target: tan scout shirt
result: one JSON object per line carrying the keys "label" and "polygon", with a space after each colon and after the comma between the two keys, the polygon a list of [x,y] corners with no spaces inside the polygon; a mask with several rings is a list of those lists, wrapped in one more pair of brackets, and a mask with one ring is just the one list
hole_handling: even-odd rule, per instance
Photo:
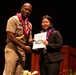
{"label": "tan scout shirt", "polygon": [[[8,20],[6,28],[6,31],[9,31],[14,33],[16,38],[22,42],[24,44],[26,44],[26,41],[27,39],[23,33],[23,28],[21,23],[20,25],[20,22],[17,16],[15,16],[17,15],[13,16]],[[29,38],[32,38],[32,32],[31,30]],[[10,41],[7,37],[7,43],[10,42]],[[30,25],[32,26],[31,22]]]}

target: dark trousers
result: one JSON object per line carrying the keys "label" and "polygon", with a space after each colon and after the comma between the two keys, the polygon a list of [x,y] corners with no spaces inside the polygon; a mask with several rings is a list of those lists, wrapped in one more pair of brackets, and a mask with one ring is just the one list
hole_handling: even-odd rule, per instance
{"label": "dark trousers", "polygon": [[60,63],[58,62],[50,62],[48,59],[47,55],[46,55],[41,58],[40,69],[40,75],[58,75],[60,70]]}

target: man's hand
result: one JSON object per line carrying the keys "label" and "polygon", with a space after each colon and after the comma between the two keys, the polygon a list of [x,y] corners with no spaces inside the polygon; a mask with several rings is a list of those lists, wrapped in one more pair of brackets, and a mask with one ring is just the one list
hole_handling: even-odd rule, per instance
{"label": "man's hand", "polygon": [[35,40],[33,39],[29,39],[28,44],[32,45]]}
{"label": "man's hand", "polygon": [[31,50],[30,46],[26,46],[23,48],[26,53],[30,53],[31,51]]}

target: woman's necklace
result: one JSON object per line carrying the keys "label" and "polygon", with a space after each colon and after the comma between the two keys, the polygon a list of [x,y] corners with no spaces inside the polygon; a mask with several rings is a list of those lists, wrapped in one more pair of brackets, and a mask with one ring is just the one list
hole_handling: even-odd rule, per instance
{"label": "woman's necklace", "polygon": [[29,35],[32,28],[29,21],[28,22],[28,18],[27,17],[25,21],[24,22],[20,13],[15,14],[18,16],[19,20],[23,27],[23,34],[24,32],[25,36],[28,36]]}
{"label": "woman's necklace", "polygon": [[51,30],[50,28],[47,32],[46,39],[47,41],[50,34],[51,36],[51,34],[54,30],[53,27]]}
{"label": "woman's necklace", "polygon": [[[47,32],[46,36],[46,40],[48,40],[49,36],[50,34],[51,36],[51,34],[54,30],[54,28],[50,28],[50,29],[45,32]],[[43,32],[44,32],[44,30],[40,31]]]}

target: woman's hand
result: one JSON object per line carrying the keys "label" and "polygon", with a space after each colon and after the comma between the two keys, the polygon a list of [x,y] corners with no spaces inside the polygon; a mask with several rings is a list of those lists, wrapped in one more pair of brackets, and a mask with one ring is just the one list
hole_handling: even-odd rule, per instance
{"label": "woman's hand", "polygon": [[48,45],[48,41],[47,40],[43,40],[43,44],[46,45]]}

